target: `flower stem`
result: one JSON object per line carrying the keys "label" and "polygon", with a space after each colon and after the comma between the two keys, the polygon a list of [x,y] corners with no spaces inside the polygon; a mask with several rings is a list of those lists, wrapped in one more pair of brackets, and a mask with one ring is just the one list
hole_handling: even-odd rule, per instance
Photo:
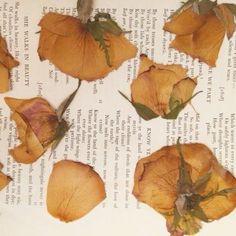
{"label": "flower stem", "polygon": [[86,24],[91,15],[93,8],[93,6],[94,0],[77,0],[77,5],[78,17],[81,21],[81,22],[85,24],[85,22]]}

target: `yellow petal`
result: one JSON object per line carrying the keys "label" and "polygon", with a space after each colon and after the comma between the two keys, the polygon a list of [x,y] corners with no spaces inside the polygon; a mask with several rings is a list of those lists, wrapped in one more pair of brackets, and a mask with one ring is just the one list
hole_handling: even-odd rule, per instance
{"label": "yellow petal", "polygon": [[201,15],[196,13],[192,10],[192,6],[184,10],[179,14],[173,17],[170,21],[166,22],[163,28],[166,31],[173,33],[177,35],[188,35],[193,33],[197,31],[206,21],[206,15]]}
{"label": "yellow petal", "polygon": [[105,191],[104,184],[102,180],[98,174],[88,165],[82,164],[82,163],[65,160],[59,162],[54,165],[52,172],[49,179],[47,193],[47,208],[49,213],[56,218],[60,219],[62,221],[69,222],[80,218],[84,216],[102,201],[105,197]]}
{"label": "yellow petal", "polygon": [[55,13],[51,13],[44,16],[40,23],[42,30],[38,50],[39,55],[41,59],[47,59],[57,66],[61,71],[74,77],[84,80],[92,81],[93,80],[105,77],[111,71],[119,67],[122,62],[135,56],[138,49],[128,41],[123,35],[117,36],[107,33],[105,36],[106,42],[109,46],[108,49],[111,60],[111,66],[108,66],[106,60],[105,55],[99,44],[81,23],[78,19],[70,16],[65,16]]}
{"label": "yellow petal", "polygon": [[191,98],[193,94],[193,92],[197,84],[196,81],[190,78],[185,78],[174,85],[173,90],[171,96],[175,98],[177,100],[181,102],[179,103],[183,103],[185,102]]}
{"label": "yellow petal", "polygon": [[163,115],[169,112],[169,104],[170,96],[172,92],[174,85],[183,78],[179,77],[173,70],[173,66],[167,67],[163,66],[160,70],[158,67],[152,66],[149,70],[139,76],[132,82],[131,87],[132,98],[133,102],[140,103],[148,107],[158,115]]}
{"label": "yellow petal", "polygon": [[12,179],[8,176],[4,174],[1,170],[3,167],[3,166],[0,162],[0,191],[9,184],[9,183]]}
{"label": "yellow petal", "polygon": [[226,28],[227,34],[228,39],[230,39],[233,35],[235,31],[236,25],[234,21],[234,16],[227,7],[223,4],[217,6],[217,10],[221,12],[218,13],[221,14],[220,17],[224,18],[222,19],[224,23],[224,27]]}

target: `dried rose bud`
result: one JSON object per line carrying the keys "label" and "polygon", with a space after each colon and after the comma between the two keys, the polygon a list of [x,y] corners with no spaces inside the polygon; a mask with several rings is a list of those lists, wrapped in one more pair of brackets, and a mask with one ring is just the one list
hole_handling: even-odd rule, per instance
{"label": "dried rose bud", "polygon": [[192,235],[197,233],[201,227],[201,221],[208,222],[219,219],[233,211],[236,206],[236,180],[234,176],[220,165],[214,155],[205,145],[196,143],[194,144],[186,144],[180,145],[179,143],[176,145],[164,147],[149,156],[140,160],[137,164],[134,177],[134,184],[133,193],[138,200],[149,205],[166,218],[168,231],[173,235]]}
{"label": "dried rose bud", "polygon": [[163,29],[169,32],[176,34],[175,39],[171,42],[170,47],[174,48],[206,63],[211,66],[215,66],[218,55],[226,32],[229,39],[231,38],[235,30],[236,25],[234,17],[236,16],[236,4],[223,4],[217,5],[217,1],[213,2],[209,0],[200,0],[202,1],[194,0],[189,0],[169,18],[171,20],[166,22]]}
{"label": "dried rose bud", "polygon": [[0,93],[3,93],[8,91],[9,89],[9,84],[10,70],[14,67],[18,66],[19,64],[12,56],[8,51],[7,46],[7,44],[4,38],[1,37],[1,34],[0,37]]}
{"label": "dried rose bud", "polygon": [[104,183],[100,177],[93,169],[91,166],[78,162],[63,160],[55,164],[49,179],[47,193],[47,207],[48,211],[52,216],[61,220],[67,222],[73,221],[82,217],[92,210],[95,207],[105,198],[105,190]]}
{"label": "dried rose bud", "polygon": [[3,167],[3,166],[0,162],[0,191],[9,184],[9,183],[12,179],[8,176],[6,175],[1,171]]}
{"label": "dried rose bud", "polygon": [[143,119],[148,120],[155,118],[159,116],[166,119],[176,119],[178,115],[181,111],[193,97],[192,95],[197,83],[195,79],[188,78],[186,72],[188,71],[180,65],[166,65],[158,64],[149,59],[146,55],[140,55],[140,66],[138,75],[136,79],[134,79],[131,85],[131,96],[132,98],[131,103],[135,108],[137,112]]}
{"label": "dried rose bud", "polygon": [[65,120],[59,121],[59,120],[55,110],[44,98],[37,97],[30,99],[19,99],[8,97],[4,98],[6,103],[12,111],[11,117],[16,123],[20,141],[22,142],[20,145],[9,151],[13,158],[18,162],[27,164],[36,161],[46,150],[50,146],[59,138],[58,134],[63,131],[65,132],[67,127]]}
{"label": "dried rose bud", "polygon": [[133,45],[124,37],[124,33],[117,23],[111,19],[110,15],[105,13],[99,13],[94,17],[94,21],[89,20],[85,23],[83,23],[77,18],[70,16],[49,12],[40,20],[39,26],[41,27],[38,51],[41,61],[47,59],[57,66],[61,71],[74,77],[83,80],[91,81],[105,77],[111,71],[118,68],[121,64],[123,62],[135,56],[138,49]]}

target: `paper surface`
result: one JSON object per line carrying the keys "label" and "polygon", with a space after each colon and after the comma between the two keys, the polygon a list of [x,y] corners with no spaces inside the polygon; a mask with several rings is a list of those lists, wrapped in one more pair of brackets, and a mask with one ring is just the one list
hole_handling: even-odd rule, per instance
{"label": "paper surface", "polygon": [[[31,165],[17,164],[9,154],[7,150],[18,144],[15,122],[10,121],[10,112],[4,101],[4,96],[10,96],[18,98],[28,98],[39,96],[46,98],[55,108],[70,94],[77,88],[77,80],[64,74],[47,61],[40,62],[37,51],[40,27],[36,24],[47,11],[56,11],[63,14],[76,15],[76,1],[36,0],[0,0],[0,18],[1,34],[7,39],[9,52],[19,60],[20,66],[12,70],[12,90],[7,93],[0,95],[0,139],[1,147],[0,162],[4,164],[4,172],[14,179],[0,194],[0,236],[32,235],[36,236],[47,235],[75,235],[90,236],[99,235],[162,236],[169,235],[166,229],[164,218],[149,207],[136,201],[132,193],[134,168],[138,159],[144,157],[166,145],[174,144],[179,136],[183,142],[200,142],[208,145],[223,165],[234,174],[236,173],[236,160],[235,156],[236,140],[236,108],[235,104],[236,84],[236,35],[229,41],[225,39],[215,68],[210,68],[205,64],[167,47],[174,36],[162,30],[164,22],[173,10],[180,6],[180,1],[141,0],[115,1],[100,0],[96,1],[95,10],[108,12],[115,18],[121,27],[132,32],[126,35],[139,49],[137,57],[124,63],[118,70],[111,73],[104,79],[88,83],[83,81],[79,91],[64,117],[72,126],[58,147],[50,156],[50,149],[36,162]],[[174,63],[181,64],[188,69],[189,76],[198,78],[198,84],[195,91],[203,91],[181,113],[175,121],[165,120],[159,118],[149,121],[145,121],[138,117],[133,107],[120,95],[118,90],[130,97],[130,85],[138,70],[139,58],[140,53],[144,53],[159,63],[168,64]],[[62,159],[77,160],[93,166],[105,182],[106,186],[107,198],[91,212],[80,220],[67,224],[58,221],[48,214],[45,203],[47,183],[53,164]],[[218,221],[205,225],[198,235],[204,236],[211,235],[220,236],[227,232],[234,236],[236,232],[234,225],[236,212]]]}

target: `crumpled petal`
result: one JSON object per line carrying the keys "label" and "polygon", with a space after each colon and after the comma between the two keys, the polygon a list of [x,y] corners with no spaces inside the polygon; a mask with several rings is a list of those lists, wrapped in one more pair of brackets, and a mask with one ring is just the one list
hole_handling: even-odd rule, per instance
{"label": "crumpled petal", "polygon": [[[201,228],[200,220],[194,216],[190,215],[183,215],[178,223],[179,231],[177,227],[173,227],[174,215],[174,211],[178,197],[178,186],[180,159],[175,145],[164,147],[149,156],[139,160],[136,166],[134,177],[134,181],[133,194],[138,200],[147,204],[160,213],[166,218],[168,230],[173,234],[170,235],[184,235],[180,233],[194,234]],[[196,183],[199,178],[209,173],[211,173],[210,177],[206,184],[198,190],[198,194],[204,197],[210,194],[226,189],[235,188],[236,186],[236,180],[234,176],[220,165],[213,154],[205,145],[196,143],[194,144],[185,144],[181,145],[182,154],[185,161],[193,183]],[[219,219],[233,211],[236,206],[236,193],[227,193],[227,196],[214,196],[206,200],[200,202],[200,206],[209,221]]]}
{"label": "crumpled petal", "polygon": [[18,66],[19,65],[18,61],[16,61],[8,51],[7,46],[5,39],[0,36],[0,93],[3,93],[8,91],[9,89],[9,84],[10,70],[14,67]]}
{"label": "crumpled petal", "polygon": [[55,164],[49,179],[47,193],[47,207],[48,211],[52,216],[61,220],[67,222],[73,221],[82,217],[85,215],[100,203],[105,197],[105,191],[104,184],[102,180],[98,174],[93,170],[91,166],[83,164],[79,162],[64,160]]}
{"label": "crumpled petal", "polygon": [[12,179],[8,176],[6,175],[1,171],[3,167],[3,166],[0,162],[0,191],[9,184],[9,183]]}
{"label": "crumpled petal", "polygon": [[[131,85],[132,102],[143,104],[157,114],[163,116],[170,112],[169,102],[171,97],[173,93],[174,93],[180,104],[182,100],[186,101],[192,97],[192,93],[196,85],[196,80],[190,79],[191,78],[186,79],[187,75],[186,74],[187,70],[180,65],[173,64],[171,65],[164,65],[155,63],[144,55],[140,55],[140,64],[139,73],[136,79],[134,79]],[[182,94],[177,96],[178,93]]]}
{"label": "crumpled petal", "polygon": [[56,130],[59,124],[58,118],[55,111],[46,100],[38,97],[30,99],[19,99],[8,97],[4,98],[6,103],[12,111],[11,118],[15,121],[21,144],[13,149],[9,150],[9,152],[17,162],[28,164],[33,162],[37,160],[45,151],[52,142],[55,137]]}
{"label": "crumpled petal", "polygon": [[42,18],[39,24],[41,28],[39,45],[38,50],[39,55],[42,61],[43,60],[47,59],[54,64],[63,72],[79,79],[91,81],[105,77],[108,73],[120,66],[122,62],[135,56],[138,49],[128,41],[123,35],[117,36],[107,33],[105,34],[106,41],[109,46],[108,49],[111,60],[111,66],[108,66],[103,52],[97,41],[96,42],[91,33],[86,30],[85,25],[81,24],[80,20],[71,16],[66,16],[50,12]]}

